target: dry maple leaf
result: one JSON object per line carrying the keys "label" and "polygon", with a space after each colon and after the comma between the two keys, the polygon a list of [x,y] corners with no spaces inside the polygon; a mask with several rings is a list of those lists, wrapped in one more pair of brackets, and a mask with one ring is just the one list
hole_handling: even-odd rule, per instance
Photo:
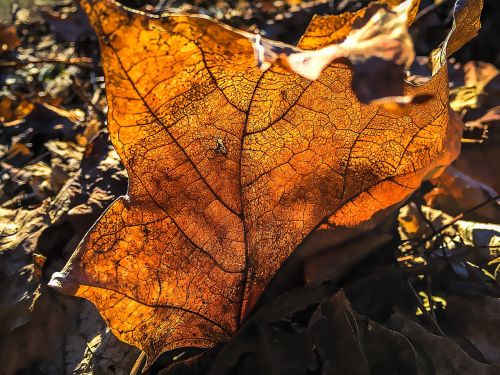
{"label": "dry maple leaf", "polygon": [[[50,285],[94,301],[116,336],[141,348],[147,354],[149,363],[165,350],[186,346],[208,347],[228,339],[237,329],[279,267],[307,235],[327,223],[332,227],[353,226],[371,219],[376,213],[395,205],[414,191],[424,178],[434,175],[457,155],[462,124],[454,122],[449,110],[447,72],[444,64],[428,82],[420,86],[404,85],[404,95],[429,97],[427,101],[412,104],[405,114],[394,113],[379,105],[360,103],[351,87],[354,71],[345,59],[334,61],[312,82],[287,67],[287,49],[291,54],[302,53],[295,47],[275,44],[284,53],[263,72],[254,58],[255,36],[232,29],[204,16],[184,15],[149,16],[108,1],[82,2],[99,37],[106,79],[110,136],[129,174],[129,194],[116,200],[90,231],[61,273],[54,274]],[[324,37],[321,43],[310,44],[318,17],[299,45],[303,49],[325,47],[339,39]],[[480,0],[460,1],[461,6],[480,8]],[[460,23],[452,30],[454,40],[460,39]],[[334,23],[321,25],[334,31]]]}

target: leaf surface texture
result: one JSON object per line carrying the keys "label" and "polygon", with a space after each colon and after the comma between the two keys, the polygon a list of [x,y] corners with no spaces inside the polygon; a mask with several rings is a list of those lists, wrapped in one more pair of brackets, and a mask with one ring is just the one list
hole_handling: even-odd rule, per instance
{"label": "leaf surface texture", "polygon": [[[109,109],[108,122],[111,139],[129,174],[129,194],[116,200],[88,233],[63,271],[54,275],[51,284],[94,302],[116,335],[146,351],[150,362],[164,351],[185,346],[209,347],[230,337],[245,318],[276,271],[304,238],[325,224],[330,227],[355,226],[405,199],[427,178],[434,175],[457,155],[462,125],[449,113],[447,67],[436,67],[434,76],[420,87],[404,83],[404,96],[429,98],[411,105],[401,114],[381,105],[361,103],[352,88],[353,70],[347,59],[337,59],[324,69],[316,81],[304,78],[278,62],[263,71],[257,66],[251,37],[200,15],[169,15],[159,18],[126,9],[110,1],[82,1],[100,40]],[[304,49],[315,49],[339,41],[338,35],[321,46],[316,42],[313,23],[299,46]],[[479,1],[469,0],[466,6],[481,6]],[[459,33],[461,25],[455,25],[452,33]]]}

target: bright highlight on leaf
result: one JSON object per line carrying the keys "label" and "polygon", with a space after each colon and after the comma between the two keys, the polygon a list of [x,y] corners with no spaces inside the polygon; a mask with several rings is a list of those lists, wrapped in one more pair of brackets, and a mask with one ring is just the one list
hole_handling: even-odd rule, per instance
{"label": "bright highlight on leaf", "polygon": [[[402,96],[427,98],[407,105],[405,111],[397,112],[384,105],[362,103],[351,86],[359,63],[368,71],[373,57],[399,65],[409,60],[396,53],[388,53],[387,42],[395,41],[393,52],[408,52],[401,40],[388,38],[393,30],[364,16],[377,13],[381,20],[398,20],[402,35],[419,2],[405,2],[406,10],[398,13],[395,8],[401,1],[383,1],[358,14],[315,18],[299,45],[303,50],[261,39],[257,47],[278,53],[260,61],[268,64],[263,71],[255,57],[256,37],[230,28],[204,16],[170,14],[160,18],[129,10],[111,1],[82,1],[100,40],[109,109],[108,121],[111,138],[129,174],[129,195],[119,198],[90,230],[63,271],[54,275],[50,285],[93,301],[115,334],[121,339],[142,348],[148,356],[149,363],[165,350],[186,346],[209,347],[230,337],[249,313],[280,265],[310,233],[324,227],[355,226],[400,203],[421,185],[422,180],[438,174],[458,153],[461,125],[449,110],[447,72],[443,62],[436,63],[434,76],[422,86],[400,83]],[[366,50],[356,52],[364,58],[349,61],[336,55],[318,70],[317,80],[309,80],[288,58],[312,49],[308,64],[315,61],[318,47],[337,51],[344,45],[328,46],[368,32],[365,26],[380,27],[382,38],[367,38]],[[472,35],[469,22],[463,37],[463,18],[458,17],[448,40],[461,45]],[[481,0],[459,1],[459,5],[478,17]],[[457,6],[456,15],[466,11]],[[446,55],[446,44],[442,45],[442,55]],[[378,74],[369,78],[376,83]]]}

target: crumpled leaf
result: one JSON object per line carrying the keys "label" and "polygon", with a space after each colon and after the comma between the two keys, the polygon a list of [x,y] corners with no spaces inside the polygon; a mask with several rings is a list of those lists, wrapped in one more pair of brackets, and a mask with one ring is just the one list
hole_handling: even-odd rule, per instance
{"label": "crumpled leaf", "polygon": [[447,57],[448,57],[457,51],[468,41],[476,36],[481,26],[480,22],[480,18],[483,2],[482,0],[457,0],[453,10],[453,22],[451,31],[440,46],[431,53],[431,65],[433,74],[437,72],[446,62]]}
{"label": "crumpled leaf", "polygon": [[500,123],[500,106],[496,106],[487,111],[485,114],[478,118],[467,122],[466,125],[468,127],[472,130],[476,128],[482,129],[484,133],[488,134],[487,130],[490,125],[494,125],[498,126]]}
{"label": "crumpled leaf", "polygon": [[[184,346],[210,347],[229,338],[247,316],[280,265],[310,232],[320,227],[351,227],[368,221],[406,198],[426,178],[437,175],[457,154],[461,125],[449,110],[446,71],[444,65],[424,86],[404,85],[404,95],[427,96],[429,100],[414,103],[407,114],[395,114],[376,104],[362,104],[351,89],[353,70],[343,61],[336,61],[326,68],[315,82],[307,80],[280,63],[261,71],[254,59],[253,45],[248,35],[222,25],[204,16],[186,15],[148,16],[108,1],[82,2],[99,37],[107,83],[110,136],[129,174],[129,194],[116,200],[86,236],[64,270],[53,275],[50,285],[93,301],[118,337],[145,350],[150,364],[163,351]],[[473,0],[466,2],[477,16],[481,3]],[[451,34],[462,41],[460,25]]]}
{"label": "crumpled leaf", "polygon": [[375,58],[391,61],[394,66],[399,65],[409,68],[415,56],[412,42],[407,29],[407,22],[409,15],[417,1],[394,1],[394,3],[402,3],[388,10],[385,4],[373,4],[353,14],[353,19],[360,22],[351,22],[349,33],[341,40],[330,41],[319,46],[316,40],[308,37],[309,34],[317,32],[313,20],[298,46],[305,51],[263,39],[259,35],[252,37],[257,60],[260,67],[265,70],[274,64],[282,64],[303,77],[312,80],[318,79],[323,70],[334,60],[346,57],[353,64]]}
{"label": "crumpled leaf", "polygon": [[487,86],[494,80],[499,78],[498,70],[493,65],[480,62],[470,62],[464,65],[465,77],[465,85],[455,88],[450,91],[450,105],[455,111],[460,112],[466,109],[474,109],[480,107],[485,98],[488,96]]}
{"label": "crumpled leaf", "polygon": [[[300,48],[313,51],[301,54],[307,57],[311,57],[319,54],[329,58],[325,62],[331,62],[332,58],[346,57],[352,64],[354,73],[352,85],[359,99],[364,103],[374,102],[383,103],[391,103],[392,108],[399,104],[403,106],[416,99],[410,95],[403,96],[403,89],[401,83],[405,77],[405,73],[415,58],[412,41],[407,28],[413,21],[418,9],[419,1],[383,0],[370,3],[372,4],[353,13],[347,12],[338,15],[314,16],[299,44]],[[311,70],[311,63],[306,65],[307,70]],[[376,81],[369,78],[377,75]]]}
{"label": "crumpled leaf", "polygon": [[[331,44],[344,41],[350,32],[354,24],[364,17],[367,12],[368,8],[365,7],[355,12],[346,12],[336,15],[315,15],[308,26],[306,33],[301,39],[300,44],[302,48],[311,49],[318,49]],[[410,6],[408,10],[407,23],[408,27],[414,20],[419,6],[419,2],[410,2]],[[385,5],[393,9],[404,1],[403,0],[379,0],[371,3]]]}

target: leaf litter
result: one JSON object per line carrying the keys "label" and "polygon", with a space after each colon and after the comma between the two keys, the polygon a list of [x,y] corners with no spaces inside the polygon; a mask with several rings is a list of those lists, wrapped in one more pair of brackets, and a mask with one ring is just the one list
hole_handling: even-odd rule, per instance
{"label": "leaf litter", "polygon": [[[467,44],[458,55],[463,64],[451,59],[448,65],[451,91],[450,102],[466,125],[460,157],[443,173],[438,173],[428,182],[415,184],[416,193],[396,196],[394,203],[371,219],[346,225],[345,213],[315,229],[282,264],[236,332],[208,350],[177,346],[153,360],[163,350],[141,348],[150,356],[147,371],[152,374],[341,373],[498,373],[498,272],[499,264],[498,203],[494,164],[480,161],[484,152],[494,161],[498,97],[493,65],[467,60],[484,58],[496,64],[490,53],[474,54]],[[127,175],[108,138],[104,119],[108,111],[96,39],[78,5],[66,2],[29,9],[15,9],[11,23],[17,35],[2,55],[2,120],[2,218],[0,259],[2,290],[0,353],[6,374],[23,372],[93,374],[137,372],[143,370],[145,356],[131,346],[114,338],[124,338],[102,310],[109,329],[91,303],[66,296],[46,287],[54,272],[61,270],[91,226],[115,199],[126,192]],[[235,27],[290,43],[297,42],[315,12],[363,14],[360,3],[346,1],[331,5],[319,2],[266,2],[250,6],[244,2],[223,3],[219,10],[208,2],[182,3],[181,12],[208,14]],[[409,30],[418,54],[428,54],[446,37],[453,3],[440,5],[428,12],[429,2],[423,1]],[[392,93],[377,93],[371,81],[364,91],[378,98],[393,97],[377,104],[396,116],[406,116],[414,100],[398,101]],[[426,83],[432,77],[424,59],[417,58],[411,69],[414,82]],[[431,18],[443,37],[420,38]],[[130,4],[149,12],[162,13],[162,6],[180,3],[166,2],[159,4]],[[375,73],[362,60],[357,71],[353,61],[354,78]],[[464,8],[455,20],[470,20],[477,8]],[[353,89],[361,103],[374,101],[355,85]],[[281,51],[269,63],[288,69]],[[401,74],[389,79],[400,90]],[[231,151],[227,138],[221,143]],[[391,71],[383,63],[381,72]],[[292,34],[281,31],[292,27]],[[347,210],[354,217],[359,212]]]}

